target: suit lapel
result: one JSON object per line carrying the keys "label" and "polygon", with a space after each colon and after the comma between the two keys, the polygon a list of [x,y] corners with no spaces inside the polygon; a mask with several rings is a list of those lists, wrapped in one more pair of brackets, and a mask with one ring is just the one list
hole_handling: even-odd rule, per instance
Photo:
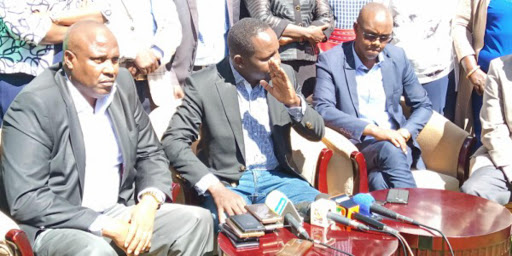
{"label": "suit lapel", "polygon": [[121,99],[119,93],[115,93],[114,98],[111,104],[107,110],[110,116],[115,134],[120,147],[123,158],[123,164],[121,172],[121,176],[120,189],[129,175],[126,170],[126,166],[131,166],[129,162],[130,158],[129,154],[132,141],[130,141],[131,137],[128,132],[126,118],[124,118],[125,114],[121,103]]}
{"label": "suit lapel", "polygon": [[85,160],[86,162],[85,148],[83,136],[80,124],[76,110],[70,94],[67,88],[65,76],[64,71],[61,69],[56,73],[55,78],[63,99],[66,106],[66,110],[69,122],[69,137],[73,153],[76,163],[77,169],[79,176],[80,191],[80,195],[83,196],[84,183],[85,175]]}
{"label": "suit lapel", "polygon": [[391,113],[393,112],[392,107],[394,88],[393,86],[394,82],[392,78],[397,77],[392,74],[395,72],[394,67],[393,60],[387,56],[387,50],[384,50],[383,54],[382,55],[384,56],[384,60],[382,63],[381,69],[382,79],[384,89],[386,96],[386,107],[388,112]]}
{"label": "suit lapel", "polygon": [[216,82],[216,86],[219,98],[222,103],[224,111],[234,135],[235,139],[243,158],[245,159],[245,148],[243,139],[242,126],[242,122],[241,118],[235,79],[230,67],[228,58],[217,65],[217,67],[220,77]]}
{"label": "suit lapel", "polygon": [[356,72],[355,61],[352,49],[353,42],[350,43],[346,43],[342,45],[342,50],[343,48],[345,59],[343,64],[345,74],[346,84],[347,84],[351,100],[357,116],[360,116],[358,106],[359,106],[358,99],[357,87],[356,76]]}

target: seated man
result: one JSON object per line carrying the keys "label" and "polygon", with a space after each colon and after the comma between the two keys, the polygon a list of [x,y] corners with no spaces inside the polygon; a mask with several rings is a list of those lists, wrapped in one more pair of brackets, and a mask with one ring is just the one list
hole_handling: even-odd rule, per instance
{"label": "seated man", "polygon": [[[225,213],[229,215],[245,213],[245,204],[264,203],[267,194],[274,190],[282,191],[293,203],[305,201],[313,201],[319,192],[315,189],[300,175],[293,162],[289,133],[292,128],[307,139],[319,141],[324,134],[324,125],[321,116],[307,105],[301,94],[292,69],[287,65],[280,66],[279,45],[276,35],[267,24],[256,19],[247,18],[238,22],[231,28],[228,37],[229,56],[219,63],[193,74],[186,82],[184,102],[173,117],[167,130],[163,136],[163,145],[171,164],[204,198],[202,206],[211,210],[216,228],[219,221],[224,223]],[[192,143],[201,135],[196,154],[191,149]]]}
{"label": "seated man", "polygon": [[[382,4],[370,3],[363,7],[354,26],[356,40],[344,43],[320,55],[317,65],[317,82],[313,98],[315,108],[323,117],[327,126],[341,133],[353,142],[364,155],[367,163],[369,186],[370,190],[404,187],[415,187],[416,185],[410,170],[413,163],[418,168],[425,168],[420,156],[420,149],[415,139],[432,114],[431,104],[425,91],[420,84],[415,74],[414,69],[406,57],[403,50],[387,43],[392,39],[393,17]],[[412,114],[406,121],[399,101],[403,94],[406,104],[411,107]]]}
{"label": "seated man", "polygon": [[512,108],[509,103],[512,102],[512,55],[508,55],[491,61],[489,69],[483,97],[483,103],[480,113],[480,119],[482,123],[482,146],[477,150],[472,158],[472,165],[476,169],[465,183],[461,187],[462,192],[486,198],[497,202],[503,205],[507,204],[512,201],[512,159],[510,155],[512,151],[512,119],[510,118],[512,114]]}
{"label": "seated man", "polygon": [[10,214],[27,234],[37,255],[113,255],[123,251],[130,255],[146,252],[161,255],[201,255],[213,251],[213,228],[210,214],[202,208],[163,203],[166,198],[170,198],[171,179],[166,158],[153,131],[147,116],[138,100],[133,80],[128,71],[118,67],[119,54],[117,42],[112,33],[102,24],[86,20],[72,26],[65,38],[63,67],[53,66],[34,79],[17,97],[6,114],[3,128],[2,183]]}

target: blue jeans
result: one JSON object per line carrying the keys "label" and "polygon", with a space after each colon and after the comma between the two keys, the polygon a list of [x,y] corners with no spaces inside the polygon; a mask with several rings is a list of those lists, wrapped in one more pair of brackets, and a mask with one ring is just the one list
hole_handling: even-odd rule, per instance
{"label": "blue jeans", "polygon": [[428,92],[428,97],[432,104],[432,109],[437,112],[444,116],[451,121],[454,121],[456,96],[455,87],[455,75],[453,69],[448,75],[438,79],[431,82],[422,84],[424,89]]}
{"label": "blue jeans", "polygon": [[412,156],[412,151],[409,145],[407,147],[408,153],[406,154],[389,141],[377,141],[372,139],[364,141],[360,144],[356,145],[366,159],[367,165],[369,189],[371,191],[392,188],[413,188],[417,186],[411,172],[411,166],[413,161]]}
{"label": "blue jeans", "polygon": [[[302,202],[312,202],[320,192],[311,186],[308,182],[290,174],[278,170],[264,171],[260,171],[246,170],[240,179],[238,185],[234,187],[227,186],[227,188],[241,196],[245,200],[247,204],[252,204],[265,203],[266,196],[272,191],[277,190],[284,194],[295,204]],[[201,206],[210,210],[211,213],[214,220],[214,228],[215,232],[219,232],[219,220],[217,214],[217,208],[212,196],[208,193],[205,193],[205,199]]]}

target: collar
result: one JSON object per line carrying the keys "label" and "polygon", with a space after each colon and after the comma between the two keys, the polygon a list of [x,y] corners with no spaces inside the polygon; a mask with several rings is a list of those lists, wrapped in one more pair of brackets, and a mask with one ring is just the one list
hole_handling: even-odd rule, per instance
{"label": "collar", "polygon": [[115,81],[111,92],[103,97],[97,99],[96,104],[94,108],[89,104],[85,98],[77,88],[72,83],[66,73],[65,78],[67,87],[69,91],[77,112],[78,113],[88,112],[98,114],[104,114],[106,110],[113,101],[114,95],[117,90],[117,83]]}
{"label": "collar", "polygon": [[[358,56],[355,50],[355,46],[354,48],[355,43],[353,44],[352,45],[352,50],[354,58],[355,64],[355,69],[358,70],[368,70],[368,69],[362,62]],[[376,64],[374,66],[380,67],[384,61],[385,60],[384,55],[382,50],[378,55],[377,60],[378,60]]]}
{"label": "collar", "polygon": [[258,89],[258,87],[262,87],[261,88],[263,87],[259,84],[253,88],[249,82],[236,70],[232,64],[231,60],[229,58],[229,64],[235,79],[235,82],[236,86],[242,86],[248,91],[246,92],[250,92],[253,90]]}

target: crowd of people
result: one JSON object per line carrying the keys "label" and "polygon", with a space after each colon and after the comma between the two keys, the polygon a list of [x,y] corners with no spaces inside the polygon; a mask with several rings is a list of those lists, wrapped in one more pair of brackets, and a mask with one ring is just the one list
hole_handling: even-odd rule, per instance
{"label": "crowd of people", "polygon": [[[504,204],[512,202],[512,116],[508,100],[512,94],[512,51],[512,15],[512,2],[507,0],[456,0],[442,1],[396,0],[193,0],[50,0],[28,1],[0,0],[0,126],[1,130],[0,205],[2,211],[14,219],[27,234],[36,255],[139,255],[213,255],[215,236],[226,217],[247,212],[244,205],[262,203],[271,191],[280,190],[294,203],[313,202],[320,192],[307,182],[293,161],[290,134],[291,129],[310,141],[321,141],[327,127],[340,133],[352,142],[367,160],[369,190],[417,187],[410,168],[425,169],[417,137],[435,110],[479,138],[473,158],[473,173],[461,187],[461,191]],[[172,179],[169,167],[173,168],[199,198],[199,206],[175,204],[171,194]],[[154,131],[148,114],[156,110],[167,112],[173,115],[161,139]],[[327,41],[335,30],[354,38],[324,52],[319,52],[319,44]],[[406,118],[401,104],[409,106],[411,114]]]}

